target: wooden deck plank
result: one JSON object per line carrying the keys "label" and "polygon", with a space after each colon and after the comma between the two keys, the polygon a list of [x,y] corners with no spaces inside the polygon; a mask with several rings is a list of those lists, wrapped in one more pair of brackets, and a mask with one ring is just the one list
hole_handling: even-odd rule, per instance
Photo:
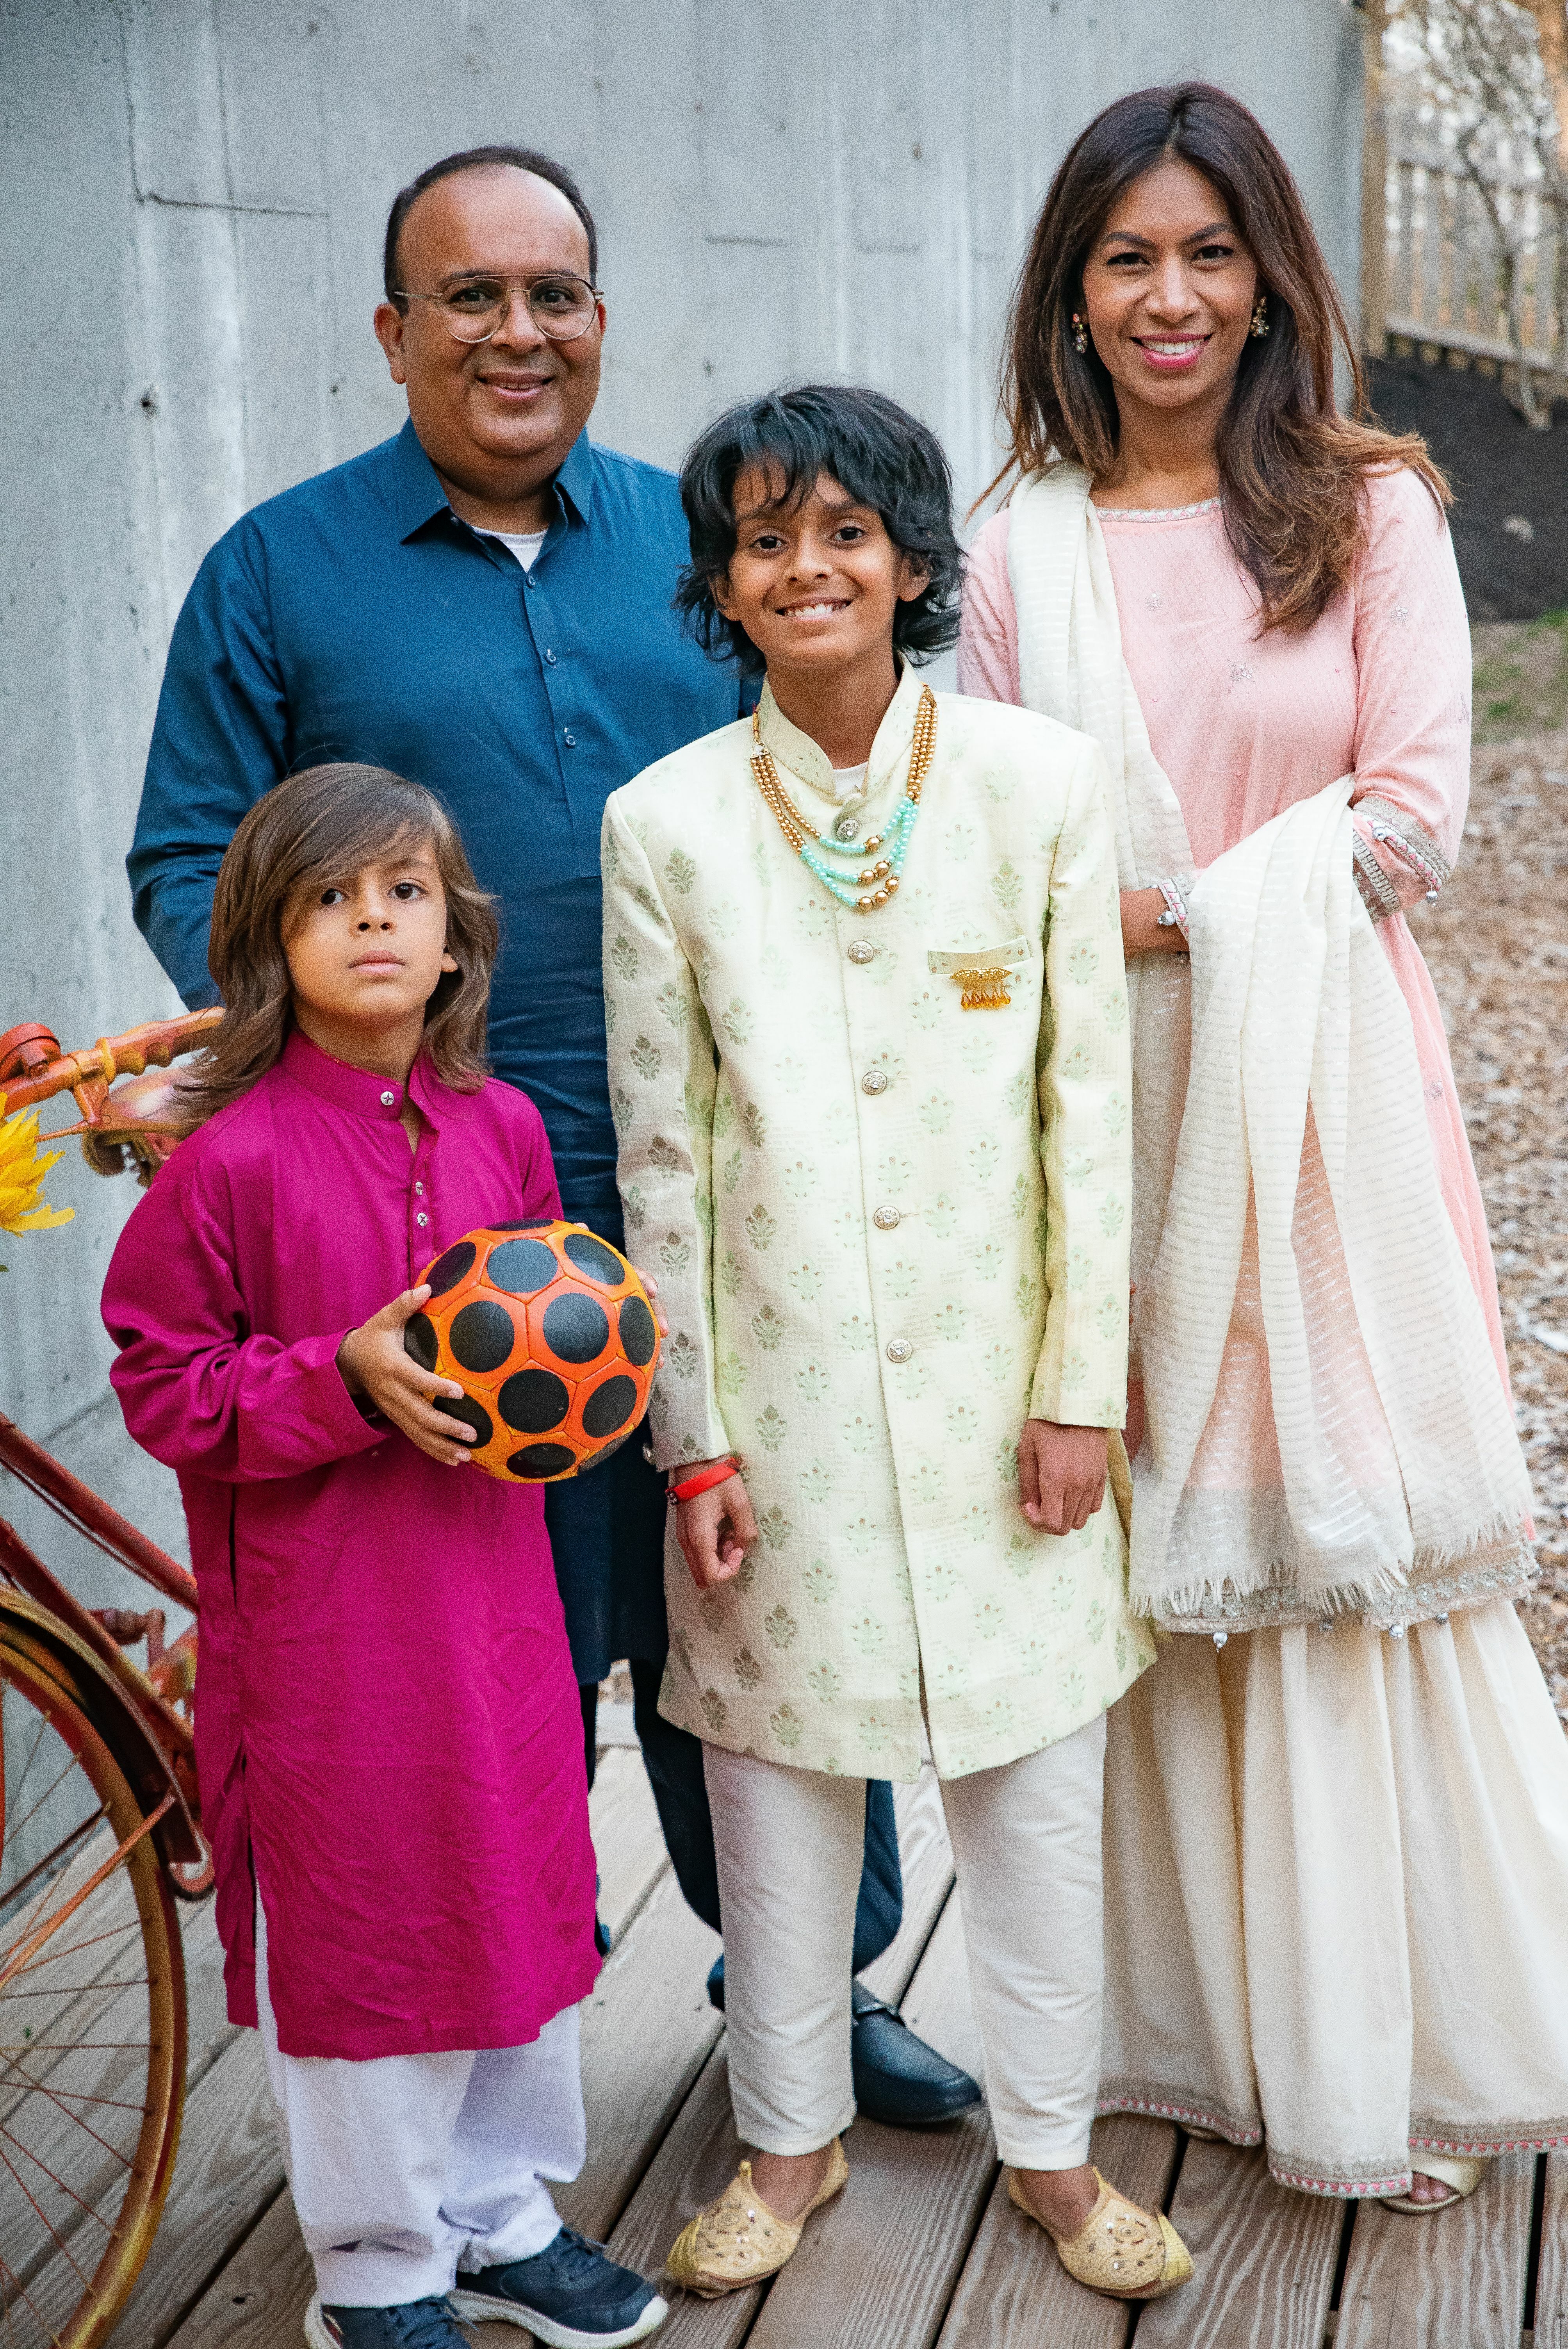
{"label": "wooden deck plank", "polygon": [[[717,2046],[610,2240],[615,2257],[648,2274],[657,2272],[678,2230],[698,2208],[717,2197],[732,2177],[744,2150],[734,2132],[723,2042]],[[934,1773],[925,1770],[919,1780],[895,1790],[904,1892],[903,1923],[890,1949],[865,1971],[864,1979],[876,1994],[895,2004],[901,2000],[947,1900],[953,1879],[952,1862]],[[683,2300],[678,2305],[679,2340],[709,2348],[740,2340],[751,2321],[760,2293],[753,2292],[707,2303]]]}
{"label": "wooden deck plank", "polygon": [[[1130,2324],[1128,2308],[1077,2284],[1062,2267],[1047,2237],[1009,2203],[1005,2175],[998,2175],[982,2225],[965,2264],[939,2342],[939,2349],[1122,2349]],[[1178,2153],[1177,2133],[1170,2123],[1119,2113],[1098,2121],[1091,2140],[1091,2159],[1129,2197],[1156,2209],[1163,2203]]]}
{"label": "wooden deck plank", "polygon": [[1481,2186],[1457,2209],[1429,2219],[1390,2211],[1378,2203],[1366,2202],[1357,2210],[1339,2310],[1335,2349],[1518,2349],[1525,2295],[1535,2157],[1518,2153],[1494,2159]]}
{"label": "wooden deck plank", "polygon": [[[285,2189],[263,2210],[257,2224],[208,2286],[165,2344],[165,2349],[301,2349],[304,2312],[315,2285],[311,2263],[303,2244],[291,2198]],[[511,2333],[511,2349],[525,2349],[526,2336]]]}
{"label": "wooden deck plank", "polygon": [[1272,2180],[1262,2150],[1243,2151],[1221,2143],[1191,2142],[1188,2147],[1169,2217],[1193,2255],[1193,2280],[1165,2300],[1150,2304],[1138,2323],[1137,2349],[1318,2349],[1324,2338],[1345,2215],[1341,2200],[1291,2191]]}
{"label": "wooden deck plank", "polygon": [[1568,2153],[1557,2152],[1545,2157],[1545,2191],[1534,2318],[1534,2349],[1568,2349]]}
{"label": "wooden deck plank", "polygon": [[669,1865],[652,1790],[639,1751],[617,1749],[602,1755],[589,1798],[590,1825],[599,1873],[598,1911],[614,1941],[619,1940]]}

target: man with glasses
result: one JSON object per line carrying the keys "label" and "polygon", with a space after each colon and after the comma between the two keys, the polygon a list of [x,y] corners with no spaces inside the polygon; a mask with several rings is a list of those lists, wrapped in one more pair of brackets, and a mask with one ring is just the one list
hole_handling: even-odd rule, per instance
{"label": "man with glasses", "polygon": [[[324,761],[360,760],[406,773],[439,792],[459,824],[479,878],[500,903],[504,941],[492,990],[490,1037],[497,1073],[528,1092],[546,1120],[567,1215],[621,1242],[615,1136],[605,1070],[598,847],[606,795],[650,763],[740,714],[739,684],[684,636],[670,603],[687,539],[674,477],[589,440],[605,322],[593,221],[571,174],[546,156],[492,146],[443,159],[398,193],[388,217],[377,332],[409,412],[398,436],[242,517],[206,557],[174,629],[129,865],[137,923],[189,1005],[215,999],[205,955],[212,888],[223,850],[245,809],[285,774]],[[659,1718],[656,1697],[667,1640],[663,1596],[664,1486],[634,1443],[589,1477],[548,1488],[546,1504],[584,1710],[590,1774],[595,1687],[615,1658],[630,1659],[637,1728],[670,1852],[686,1898],[717,1930],[721,1920],[699,1743]],[[949,2117],[980,2093],[855,1984],[855,2084],[861,2109],[874,2118],[918,2124]],[[528,2265],[529,2312],[543,2339],[633,2340],[653,2295],[563,2236]],[[863,1968],[892,1940],[902,1899],[890,1788],[872,1788],[854,1963]]]}

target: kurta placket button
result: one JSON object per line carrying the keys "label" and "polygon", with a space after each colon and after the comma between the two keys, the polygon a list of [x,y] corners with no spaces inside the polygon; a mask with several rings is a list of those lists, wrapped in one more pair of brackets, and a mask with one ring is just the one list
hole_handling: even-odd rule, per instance
{"label": "kurta placket button", "polygon": [[834,826],[835,837],[841,842],[848,843],[856,839],[861,830],[860,819],[846,815],[838,820]]}
{"label": "kurta placket button", "polygon": [[383,1106],[394,1106],[396,1100],[396,1094],[390,1091],[384,1091],[379,1098]]}
{"label": "kurta placket button", "polygon": [[889,1231],[898,1226],[901,1220],[900,1211],[894,1207],[884,1206],[874,1211],[872,1222],[879,1230]]}
{"label": "kurta placket button", "polygon": [[858,939],[850,945],[847,951],[849,959],[859,966],[868,964],[875,957],[876,948],[869,940]]}
{"label": "kurta placket button", "polygon": [[420,1227],[427,1227],[430,1219],[427,1212],[419,1211],[416,1216],[417,1225]]}
{"label": "kurta placket button", "polygon": [[887,1090],[890,1081],[885,1073],[877,1070],[866,1071],[861,1080],[861,1089],[868,1095],[879,1095]]}
{"label": "kurta placket button", "polygon": [[891,1362],[901,1364],[910,1360],[914,1350],[911,1341],[894,1339],[888,1343],[885,1350],[887,1358]]}

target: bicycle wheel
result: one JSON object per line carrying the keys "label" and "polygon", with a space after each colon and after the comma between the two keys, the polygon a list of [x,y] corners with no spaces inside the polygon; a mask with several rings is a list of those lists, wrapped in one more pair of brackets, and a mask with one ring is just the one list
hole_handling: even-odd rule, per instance
{"label": "bicycle wheel", "polygon": [[172,1901],[140,1808],[93,1716],[104,1697],[20,1622],[0,1619],[0,1715],[4,1727],[4,1841],[0,1847],[0,2342],[7,2349],[92,2349],[107,2336],[148,2255],[172,2176],[183,2101],[187,2032],[183,1955]]}

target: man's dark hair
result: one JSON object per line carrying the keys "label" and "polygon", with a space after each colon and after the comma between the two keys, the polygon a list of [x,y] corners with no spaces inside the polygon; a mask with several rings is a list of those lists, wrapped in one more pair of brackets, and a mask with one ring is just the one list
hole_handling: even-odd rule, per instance
{"label": "man's dark hair", "polygon": [[401,308],[397,292],[401,285],[399,242],[403,224],[413,203],[427,190],[442,180],[467,171],[510,167],[540,178],[557,189],[570,203],[584,227],[589,243],[589,281],[597,283],[598,250],[595,223],[573,175],[562,165],[540,151],[509,145],[488,145],[449,155],[428,168],[396,195],[387,218],[384,249],[384,283],[387,298]]}
{"label": "man's dark hair", "polygon": [[764,663],[740,625],[725,619],[714,599],[713,584],[726,574],[738,540],[732,492],[738,476],[754,467],[771,473],[785,507],[807,496],[821,473],[834,479],[856,502],[875,508],[893,543],[930,574],[922,595],[896,605],[893,649],[917,665],[957,641],[963,558],[952,522],[952,473],[942,446],[931,429],[889,397],[862,386],[792,385],[733,405],[707,428],[688,450],[680,471],[680,493],[689,530],[691,560],[681,575],[674,601],[706,652],[755,672]]}

